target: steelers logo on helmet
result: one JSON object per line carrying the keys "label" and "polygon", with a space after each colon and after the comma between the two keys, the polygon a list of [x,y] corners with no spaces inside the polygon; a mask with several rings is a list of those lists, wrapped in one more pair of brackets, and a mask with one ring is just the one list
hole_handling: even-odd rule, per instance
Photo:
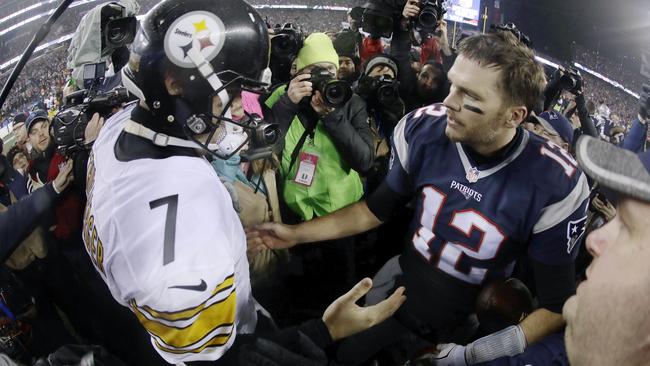
{"label": "steelers logo on helmet", "polygon": [[183,68],[193,68],[198,67],[193,60],[192,53],[199,54],[208,62],[215,58],[221,50],[225,41],[225,27],[221,19],[214,14],[206,11],[192,11],[176,19],[166,32],[164,42],[164,47],[167,57],[176,65]]}

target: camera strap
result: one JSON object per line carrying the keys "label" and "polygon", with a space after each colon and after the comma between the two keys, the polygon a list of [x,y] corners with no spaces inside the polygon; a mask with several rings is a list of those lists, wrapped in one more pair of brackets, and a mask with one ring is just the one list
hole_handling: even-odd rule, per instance
{"label": "camera strap", "polygon": [[133,135],[139,136],[152,141],[155,145],[163,147],[166,146],[173,146],[191,148],[200,148],[200,146],[194,142],[157,132],[146,127],[132,120],[130,120],[125,123],[124,131]]}
{"label": "camera strap", "polygon": [[311,123],[306,127],[304,132],[300,138],[298,142],[294,148],[291,154],[291,158],[289,167],[287,172],[291,172],[291,170],[308,136],[313,134],[316,127],[317,123]]}

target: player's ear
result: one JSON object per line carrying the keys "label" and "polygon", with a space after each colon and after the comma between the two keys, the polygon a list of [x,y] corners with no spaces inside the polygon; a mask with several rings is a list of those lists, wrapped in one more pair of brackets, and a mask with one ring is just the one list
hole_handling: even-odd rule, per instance
{"label": "player's ear", "polygon": [[524,106],[512,106],[507,110],[506,115],[506,126],[510,128],[515,128],[519,126],[525,119],[528,114],[527,108]]}
{"label": "player's ear", "polygon": [[166,88],[169,95],[178,95],[182,94],[182,87],[180,81],[173,77],[171,73],[167,71],[165,74],[164,83]]}

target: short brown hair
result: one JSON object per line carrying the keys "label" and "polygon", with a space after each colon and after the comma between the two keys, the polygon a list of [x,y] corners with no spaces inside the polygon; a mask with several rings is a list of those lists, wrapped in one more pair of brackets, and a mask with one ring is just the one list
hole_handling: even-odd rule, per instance
{"label": "short brown hair", "polygon": [[546,81],[542,66],[536,61],[534,53],[509,32],[494,32],[496,33],[480,34],[464,39],[459,46],[458,50],[459,54],[483,66],[497,69],[501,71],[501,76],[497,86],[503,91],[507,102],[511,105],[525,105],[529,113],[535,109],[542,97]]}

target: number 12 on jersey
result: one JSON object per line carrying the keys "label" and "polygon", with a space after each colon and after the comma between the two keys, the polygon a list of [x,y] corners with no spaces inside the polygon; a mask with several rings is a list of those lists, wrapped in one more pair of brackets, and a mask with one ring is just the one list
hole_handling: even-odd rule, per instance
{"label": "number 12 on jersey", "polygon": [[[441,243],[436,265],[439,269],[452,276],[472,284],[481,284],[487,273],[487,269],[478,267],[470,267],[469,273],[458,270],[457,266],[463,255],[479,260],[489,260],[494,258],[506,237],[497,226],[474,209],[454,211],[449,225],[467,237],[467,242],[454,242],[446,241]],[[423,210],[420,221],[421,225],[414,235],[413,244],[416,250],[428,261],[432,261],[432,244],[437,237],[434,233],[438,218],[446,200],[446,195],[432,186],[423,188]],[[474,231],[481,233],[479,243],[468,243]]]}

